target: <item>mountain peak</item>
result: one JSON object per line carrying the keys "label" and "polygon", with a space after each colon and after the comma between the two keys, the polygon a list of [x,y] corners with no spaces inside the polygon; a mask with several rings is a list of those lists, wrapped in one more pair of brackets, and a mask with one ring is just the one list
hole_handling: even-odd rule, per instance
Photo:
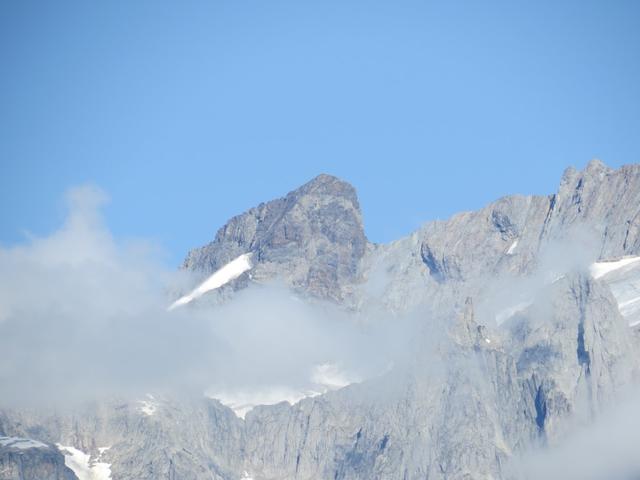
{"label": "mountain peak", "polygon": [[330,174],[324,173],[320,173],[306,184],[313,184],[317,185],[331,183],[335,183],[337,182],[348,183],[335,176]]}
{"label": "mountain peak", "polygon": [[596,174],[607,173],[613,170],[608,167],[605,163],[598,159],[594,158],[588,163],[585,169],[586,173]]}
{"label": "mountain peak", "polygon": [[315,194],[345,198],[349,201],[354,204],[355,208],[359,210],[359,206],[356,189],[349,183],[335,176],[329,174],[321,173],[291,193],[298,196],[302,195]]}
{"label": "mountain peak", "polygon": [[[365,253],[367,242],[362,223],[362,217],[355,188],[348,183],[332,175],[321,174],[283,197],[259,205],[231,219],[218,231],[214,240],[206,246],[191,251],[184,263],[185,268],[211,274],[238,256],[251,253],[255,264],[250,274],[255,281],[266,281],[278,277],[288,285],[317,297],[341,301],[351,285],[360,277],[360,262]],[[247,283],[241,276],[238,281]]]}

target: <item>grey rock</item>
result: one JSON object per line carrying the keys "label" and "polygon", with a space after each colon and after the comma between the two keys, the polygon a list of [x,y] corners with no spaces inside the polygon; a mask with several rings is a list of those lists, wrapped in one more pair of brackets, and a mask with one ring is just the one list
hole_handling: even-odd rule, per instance
{"label": "grey rock", "polygon": [[151,415],[144,414],[141,401],[111,400],[62,411],[40,410],[4,411],[3,419],[4,430],[14,435],[30,435],[47,442],[54,442],[73,447],[91,455],[92,462],[98,457],[101,448],[109,448],[100,457],[100,461],[110,463],[114,478],[130,480],[137,479],[198,479],[219,480],[239,477],[237,473],[241,460],[242,423],[233,412],[216,401],[203,398],[191,401],[183,398],[178,401],[166,399],[154,399],[155,412]]}
{"label": "grey rock", "polygon": [[0,480],[78,480],[72,471],[65,465],[64,456],[52,445],[46,445],[41,442],[26,438],[0,436]]}
{"label": "grey rock", "polygon": [[[320,298],[342,302],[350,293],[349,286],[358,280],[360,263],[367,247],[362,221],[362,217],[355,189],[349,184],[329,175],[320,175],[282,198],[262,204],[232,219],[218,231],[213,242],[190,252],[184,262],[184,268],[205,274],[210,274],[238,256],[250,252],[255,265],[250,274],[255,282],[263,282],[278,278],[290,287]],[[246,284],[248,274],[237,280],[240,285]]]}
{"label": "grey rock", "polygon": [[[424,303],[439,308],[465,296],[479,297],[486,279],[509,275],[523,276],[534,272],[544,257],[544,252],[557,243],[570,243],[576,256],[580,252],[595,259],[613,259],[640,253],[640,165],[629,165],[613,171],[595,159],[581,172],[571,168],[564,173],[557,193],[547,196],[510,196],[502,198],[477,211],[457,214],[447,220],[428,222],[411,236],[387,245],[378,246],[365,256],[363,271],[365,279],[381,271],[385,273],[387,285],[378,301],[392,311],[403,311]],[[360,299],[360,304],[368,303],[368,299]]]}

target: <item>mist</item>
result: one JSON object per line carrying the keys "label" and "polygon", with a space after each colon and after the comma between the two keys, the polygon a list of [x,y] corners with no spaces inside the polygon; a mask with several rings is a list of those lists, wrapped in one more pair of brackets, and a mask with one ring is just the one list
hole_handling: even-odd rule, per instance
{"label": "mist", "polygon": [[256,285],[237,293],[231,301],[217,307],[202,302],[167,311],[176,291],[185,291],[197,281],[186,273],[163,266],[159,248],[147,241],[121,241],[112,236],[100,212],[108,197],[97,187],[86,186],[70,190],[66,197],[69,212],[63,224],[48,236],[27,238],[21,245],[0,248],[0,383],[0,402],[12,406],[66,405],[107,396],[137,396],[147,392],[173,394],[201,394],[206,390],[242,390],[278,386],[304,388],[319,375],[340,376],[347,384],[381,372],[405,352],[406,340],[412,336],[402,321],[386,322],[383,316],[355,319],[337,307],[319,302],[307,304],[280,285]]}
{"label": "mist", "polygon": [[532,306],[536,309],[537,319],[552,317],[552,312],[547,310],[550,306],[546,300],[554,283],[570,273],[589,275],[589,268],[598,258],[600,232],[588,225],[578,225],[568,230],[563,237],[552,240],[542,246],[534,266],[526,275],[512,273],[490,276],[482,279],[481,293],[476,301],[476,313],[480,323],[489,327],[498,327],[510,317]]}
{"label": "mist", "polygon": [[514,460],[514,474],[518,479],[529,480],[545,479],[550,480],[626,480],[637,478],[640,473],[640,457],[637,450],[640,443],[640,412],[638,408],[640,401],[640,391],[633,389],[624,394],[617,402],[604,412],[591,424],[577,426],[562,438],[547,447],[530,450],[520,457]]}

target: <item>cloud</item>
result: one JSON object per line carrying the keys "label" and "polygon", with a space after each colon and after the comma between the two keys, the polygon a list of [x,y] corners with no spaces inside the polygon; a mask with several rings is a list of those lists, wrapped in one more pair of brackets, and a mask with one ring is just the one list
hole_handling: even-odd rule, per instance
{"label": "cloud", "polygon": [[0,397],[3,401],[21,404],[43,401],[63,401],[149,387],[166,379],[170,382],[181,382],[184,364],[195,365],[206,352],[203,344],[207,329],[190,318],[170,319],[164,310],[163,298],[169,277],[152,256],[155,250],[141,243],[118,244],[104,225],[99,209],[106,201],[106,195],[94,186],[70,190],[67,196],[69,213],[62,227],[47,237],[30,239],[26,244],[0,249],[0,349],[3,359],[0,369]]}
{"label": "cloud", "polygon": [[636,391],[629,392],[607,411],[603,413],[591,424],[578,427],[565,437],[553,445],[528,452],[522,457],[513,462],[516,478],[526,480],[544,479],[549,480],[626,480],[640,477],[640,456],[637,451],[640,440],[640,392]]}
{"label": "cloud", "polygon": [[535,303],[538,317],[549,317],[551,312],[544,312],[544,307],[551,307],[545,300],[549,295],[549,291],[555,281],[570,273],[589,274],[589,268],[598,258],[599,233],[585,224],[568,230],[562,238],[555,238],[542,246],[537,257],[531,261],[536,262],[528,275],[510,274],[482,278],[481,293],[476,304],[478,321],[489,327],[499,325],[512,316]]}
{"label": "cloud", "polygon": [[116,395],[141,395],[147,392],[188,392],[200,394],[210,387],[229,389],[255,388],[273,385],[301,387],[314,375],[318,365],[331,364],[360,379],[381,371],[401,348],[399,323],[392,327],[381,318],[370,318],[360,323],[335,306],[302,302],[281,286],[255,286],[238,293],[232,301],[217,307],[208,306],[206,301],[167,312],[167,307],[174,298],[167,292],[186,291],[194,281],[188,274],[167,269],[157,258],[157,248],[144,242],[123,242],[112,237],[99,211],[108,197],[94,186],[72,189],[67,196],[68,216],[60,228],[46,237],[29,239],[20,245],[0,248],[0,403],[14,405],[66,403]]}

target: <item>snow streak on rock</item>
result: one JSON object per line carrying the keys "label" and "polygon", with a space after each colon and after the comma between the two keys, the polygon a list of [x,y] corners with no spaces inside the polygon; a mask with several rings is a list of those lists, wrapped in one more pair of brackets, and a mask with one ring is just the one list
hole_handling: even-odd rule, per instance
{"label": "snow streak on rock", "polygon": [[233,280],[252,268],[251,253],[247,253],[239,256],[216,271],[209,278],[188,294],[175,301],[168,309],[173,310],[179,306],[184,305],[203,295],[205,293],[219,288]]}

